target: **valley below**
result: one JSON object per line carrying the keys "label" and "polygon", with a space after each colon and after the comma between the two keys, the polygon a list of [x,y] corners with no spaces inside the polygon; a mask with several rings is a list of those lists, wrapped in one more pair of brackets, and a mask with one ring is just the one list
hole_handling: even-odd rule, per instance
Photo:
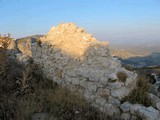
{"label": "valley below", "polygon": [[147,43],[139,45],[111,45],[111,49],[113,56],[118,57],[122,62],[122,64],[128,64],[134,66],[132,67],[137,67],[142,68],[140,67],[156,66],[160,66],[160,61],[159,63],[160,57],[160,43],[158,42],[154,42],[156,43]]}

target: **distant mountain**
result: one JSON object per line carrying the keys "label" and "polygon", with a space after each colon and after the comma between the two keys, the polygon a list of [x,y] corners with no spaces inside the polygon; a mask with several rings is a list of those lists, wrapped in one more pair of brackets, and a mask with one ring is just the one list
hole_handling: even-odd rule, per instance
{"label": "distant mountain", "polygon": [[140,67],[155,66],[160,66],[160,53],[152,53],[152,54],[142,57],[133,57],[126,59],[122,59],[122,63],[125,64],[129,64],[133,66],[134,67]]}
{"label": "distant mountain", "polygon": [[136,53],[138,54],[125,50],[121,49],[112,49],[111,52],[112,50],[112,55],[115,56],[117,56],[123,59],[126,59],[137,56],[137,57],[141,57],[147,55],[147,53],[145,54],[140,54]]}
{"label": "distant mountain", "polygon": [[139,67],[156,66],[160,66],[160,42],[155,42],[157,43],[152,42],[154,43],[146,44],[148,43],[141,45],[132,45],[124,46],[126,45],[122,46],[123,45],[117,46],[119,45],[112,47],[112,54],[120,59],[121,59],[122,63],[125,64],[129,64],[133,66],[134,67]]}
{"label": "distant mountain", "polygon": [[160,40],[159,42],[155,41],[151,41],[153,42],[146,42],[142,44],[143,43],[139,44],[135,45],[136,44],[121,44],[123,43],[117,44],[119,43],[115,44],[111,44],[110,47],[112,50],[122,50],[132,53],[136,55],[148,55],[152,53],[160,53],[160,46],[159,48],[160,44]]}

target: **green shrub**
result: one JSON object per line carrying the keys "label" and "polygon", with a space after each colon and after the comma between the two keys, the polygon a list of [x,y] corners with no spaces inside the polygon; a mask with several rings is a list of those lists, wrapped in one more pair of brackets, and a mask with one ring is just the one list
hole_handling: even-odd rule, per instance
{"label": "green shrub", "polygon": [[126,73],[124,72],[117,72],[117,76],[119,81],[124,82],[126,82],[126,80],[128,77]]}
{"label": "green shrub", "polygon": [[2,36],[0,34],[0,76],[1,78],[6,76],[7,72],[6,74],[7,64],[7,50],[10,44],[12,39],[11,40],[9,33],[7,37],[6,35]]}

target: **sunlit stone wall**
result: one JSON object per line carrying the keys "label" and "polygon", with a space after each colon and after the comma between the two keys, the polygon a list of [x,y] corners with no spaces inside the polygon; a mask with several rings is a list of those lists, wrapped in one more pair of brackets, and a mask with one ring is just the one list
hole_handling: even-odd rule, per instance
{"label": "sunlit stone wall", "polygon": [[[70,22],[69,24],[61,24],[57,27],[53,27],[49,33],[46,36],[42,37],[40,42],[32,44],[32,56],[34,60],[42,69],[45,75],[52,80],[74,92],[79,93],[85,97],[87,101],[88,101],[95,107],[111,116],[120,117],[128,116],[130,117],[137,117],[130,112],[130,108],[125,109],[125,105],[128,107],[134,106],[131,104],[121,104],[121,99],[128,95],[131,90],[136,87],[136,80],[137,74],[133,72],[127,70],[122,67],[120,61],[112,57],[108,47],[109,47],[108,42],[100,42],[93,38],[92,35],[86,33],[83,29],[79,28]],[[128,76],[125,82],[120,81],[117,77],[117,72],[124,72]]]}

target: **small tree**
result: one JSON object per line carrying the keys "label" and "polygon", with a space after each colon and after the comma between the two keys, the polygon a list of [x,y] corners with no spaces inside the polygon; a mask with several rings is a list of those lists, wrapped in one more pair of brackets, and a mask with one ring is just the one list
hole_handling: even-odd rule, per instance
{"label": "small tree", "polygon": [[0,34],[0,75],[1,77],[5,75],[6,68],[7,64],[7,50],[10,44],[12,39],[11,40],[10,34],[2,36]]}

